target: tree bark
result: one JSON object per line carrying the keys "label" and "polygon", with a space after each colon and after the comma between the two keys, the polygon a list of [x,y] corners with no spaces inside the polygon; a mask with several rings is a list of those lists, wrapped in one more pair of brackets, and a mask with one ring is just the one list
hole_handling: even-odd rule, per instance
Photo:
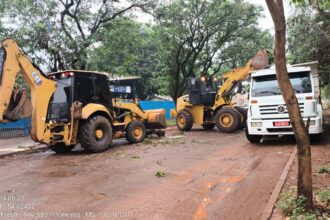
{"label": "tree bark", "polygon": [[298,157],[298,183],[297,181],[298,196],[302,196],[306,198],[305,208],[310,210],[313,206],[312,181],[311,158],[310,140],[308,130],[305,125],[301,114],[297,98],[290,82],[286,64],[286,56],[285,52],[286,38],[286,24],[283,5],[283,0],[266,0],[267,5],[273,19],[275,28],[275,43],[274,50],[276,74],[280,89],[287,107],[291,124],[296,138]]}

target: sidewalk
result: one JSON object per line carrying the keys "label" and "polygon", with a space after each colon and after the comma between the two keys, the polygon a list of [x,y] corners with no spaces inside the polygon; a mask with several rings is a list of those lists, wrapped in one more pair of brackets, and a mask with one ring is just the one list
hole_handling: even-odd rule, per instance
{"label": "sidewalk", "polygon": [[3,156],[10,154],[27,151],[34,150],[42,149],[46,147],[45,145],[35,142],[29,137],[31,136],[26,136],[24,137],[20,137],[8,139],[0,139],[0,157]]}

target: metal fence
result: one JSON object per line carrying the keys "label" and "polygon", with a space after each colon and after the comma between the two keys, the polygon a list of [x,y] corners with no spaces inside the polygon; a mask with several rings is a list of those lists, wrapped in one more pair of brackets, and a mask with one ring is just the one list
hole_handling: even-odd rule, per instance
{"label": "metal fence", "polygon": [[0,139],[11,138],[19,137],[20,136],[24,136],[28,135],[30,130],[31,124],[31,119],[29,118],[25,118],[14,122],[4,123],[0,123]]}

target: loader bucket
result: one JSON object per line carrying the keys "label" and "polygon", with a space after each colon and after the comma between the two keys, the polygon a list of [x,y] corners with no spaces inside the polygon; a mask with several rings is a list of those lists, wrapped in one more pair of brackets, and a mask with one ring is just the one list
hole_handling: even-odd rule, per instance
{"label": "loader bucket", "polygon": [[165,115],[166,112],[165,109],[159,109],[155,110],[147,110],[146,109],[145,114],[147,114],[148,118],[146,125],[146,129],[159,129],[166,128],[166,124]]}
{"label": "loader bucket", "polygon": [[30,100],[25,90],[14,90],[12,93],[9,105],[6,112],[4,114],[4,119],[6,119],[10,121],[14,121],[31,116],[32,110],[32,105]]}
{"label": "loader bucket", "polygon": [[268,51],[264,49],[265,50],[259,50],[256,54],[252,59],[252,66],[254,70],[258,70],[263,69],[269,65],[269,62]]}

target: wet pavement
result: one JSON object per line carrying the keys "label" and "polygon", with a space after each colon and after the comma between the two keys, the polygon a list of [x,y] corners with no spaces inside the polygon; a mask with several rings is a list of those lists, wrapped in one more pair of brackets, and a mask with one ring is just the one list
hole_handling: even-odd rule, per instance
{"label": "wet pavement", "polygon": [[24,152],[34,150],[34,151],[37,150],[45,148],[45,145],[40,144],[31,140],[30,136],[23,136],[25,137],[20,137],[8,139],[0,139],[0,158],[3,157],[4,157],[9,154],[14,154],[20,152]]}
{"label": "wet pavement", "polygon": [[[147,139],[144,143],[136,145],[129,145],[123,140],[118,142],[106,152],[95,154],[87,154],[79,148],[67,155],[57,155],[50,151],[21,155],[12,156],[0,159],[0,219],[153,219],[259,219],[261,214],[280,175],[295,146],[293,139],[270,139],[259,145],[252,145],[246,139],[243,131],[231,134],[225,134],[215,130],[211,132],[196,129],[182,134],[173,129],[167,133],[166,137],[161,139],[155,138]],[[157,172],[166,176],[160,177],[155,176]]]}

